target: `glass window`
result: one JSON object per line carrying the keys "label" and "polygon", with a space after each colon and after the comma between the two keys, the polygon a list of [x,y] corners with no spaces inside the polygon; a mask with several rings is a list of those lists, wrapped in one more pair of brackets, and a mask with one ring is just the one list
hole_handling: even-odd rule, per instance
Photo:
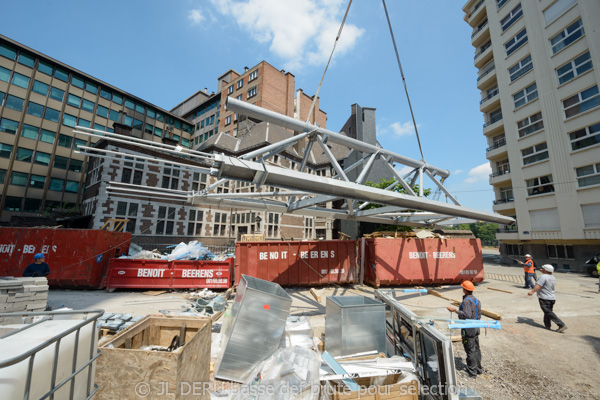
{"label": "glass window", "polygon": [[65,113],[63,116],[63,125],[71,127],[75,127],[76,125],[77,119],[75,116],[71,115]]}
{"label": "glass window", "polygon": [[123,97],[121,95],[114,93],[113,93],[112,97],[112,101],[117,104],[122,105],[123,101]]}
{"label": "glass window", "polygon": [[255,70],[251,72],[248,77],[249,79],[249,81],[251,81],[257,78],[258,76],[258,70]]}
{"label": "glass window", "polygon": [[68,163],[69,159],[65,157],[55,155],[54,159],[53,168],[61,169],[66,170],[67,168]]}
{"label": "glass window", "polygon": [[37,151],[34,158],[34,163],[46,166],[50,166],[50,154]]}
{"label": "glass window", "polygon": [[547,26],[548,25],[562,15],[569,8],[577,2],[577,0],[558,0],[543,12],[546,22]]}
{"label": "glass window", "polygon": [[248,95],[247,97],[249,98],[255,96],[257,93],[257,87],[255,86],[253,87],[252,88],[248,90]]}
{"label": "glass window", "polygon": [[0,121],[0,131],[9,133],[14,134],[16,134],[18,126],[18,122],[16,121],[5,118],[1,118]]}
{"label": "glass window", "polygon": [[30,212],[37,213],[40,211],[42,199],[38,199],[26,198],[24,204],[23,212]]}
{"label": "glass window", "polygon": [[43,116],[44,108],[42,105],[30,101],[28,104],[27,110],[27,114],[29,114],[40,118]]}
{"label": "glass window", "polygon": [[7,44],[2,43],[1,45],[0,43],[0,55],[1,55],[12,60],[16,60],[16,49],[15,49]]}
{"label": "glass window", "polygon": [[55,140],[55,137],[56,133],[48,130],[43,129],[41,130],[40,141],[53,144]]}
{"label": "glass window", "polygon": [[78,172],[82,172],[83,162],[82,160],[71,159],[68,170],[69,169],[71,171]]}
{"label": "glass window", "polygon": [[597,84],[596,85],[581,92],[567,99],[563,100],[563,105],[565,112],[565,116],[568,118],[591,109],[600,105],[600,96]]}
{"label": "glass window", "polygon": [[39,71],[51,76],[53,72],[53,68],[52,64],[48,63],[44,61],[40,60],[38,65],[38,69]]}
{"label": "glass window", "polygon": [[60,133],[58,141],[58,145],[63,147],[70,148],[71,148],[73,138],[70,136],[65,135]]}
{"label": "glass window", "polygon": [[49,97],[56,100],[61,102],[63,101],[65,92],[62,90],[52,86],[51,88]]}
{"label": "glass window", "polygon": [[157,137],[162,137],[163,132],[161,128],[155,127],[154,130],[154,135],[159,136]]}
{"label": "glass window", "polygon": [[8,69],[0,66],[0,80],[7,82],[9,81],[10,77],[11,71]]}
{"label": "glass window", "polygon": [[35,80],[34,83],[32,90],[37,93],[47,96],[49,88],[49,85],[46,84],[42,82]]}
{"label": "glass window", "polygon": [[147,110],[147,116],[153,119],[157,118],[156,117],[156,115],[155,111],[149,108]]}
{"label": "glass window", "polygon": [[509,68],[510,80],[512,82],[522,76],[533,68],[531,56],[529,55],[516,64]]}
{"label": "glass window", "polygon": [[0,107],[3,106],[5,97],[5,92],[0,91]]}
{"label": "glass window", "polygon": [[554,188],[552,175],[545,176],[537,177],[532,179],[526,180],[527,191],[529,196],[541,194],[554,192]]}
{"label": "glass window", "polygon": [[30,177],[30,181],[29,186],[33,188],[36,188],[43,189],[45,184],[46,178],[45,176],[35,175],[31,175]]}
{"label": "glass window", "polygon": [[80,146],[86,146],[88,141],[76,138],[75,139],[74,141],[75,145],[75,149],[76,149]]}
{"label": "glass window", "polygon": [[133,118],[129,116],[125,115],[123,124],[131,127],[133,123]]}
{"label": "glass window", "polygon": [[160,122],[163,122],[164,121],[164,117],[163,113],[157,111],[156,114],[156,120]]}
{"label": "glass window", "polygon": [[13,171],[11,177],[10,184],[18,186],[26,186],[28,181],[28,174],[15,171]]}
{"label": "glass window", "polygon": [[134,119],[133,128],[135,129],[142,130],[143,124],[143,122],[137,119]]}
{"label": "glass window", "polygon": [[50,184],[48,189],[52,191],[57,191],[62,192],[64,187],[64,180],[62,179],[54,178],[50,178]]}
{"label": "glass window", "polygon": [[74,107],[79,108],[81,104],[81,99],[80,97],[73,94],[69,94],[67,98],[67,104],[68,104]]}
{"label": "glass window", "polygon": [[81,118],[79,118],[77,124],[79,126],[88,128],[91,127],[91,121]]}
{"label": "glass window", "polygon": [[104,107],[100,105],[97,105],[96,114],[99,116],[106,118],[108,118],[108,108]]}
{"label": "glass window", "polygon": [[535,114],[522,120],[517,122],[517,126],[519,135],[519,137],[523,137],[538,131],[544,128],[541,111]]}
{"label": "glass window", "polygon": [[585,33],[581,19],[579,19],[559,33],[550,39],[552,50],[554,54],[571,44]]}
{"label": "glass window", "polygon": [[576,150],[587,147],[595,145],[600,143],[600,123],[596,123],[585,128],[569,133],[570,138],[571,142],[572,150]]}
{"label": "glass window", "polygon": [[509,14],[500,21],[501,27],[503,32],[505,31],[517,21],[523,14],[521,4],[518,4]]}
{"label": "glass window", "polygon": [[79,182],[73,181],[68,181],[70,180],[66,181],[65,190],[67,192],[77,193],[79,188]]}
{"label": "glass window", "polygon": [[39,128],[31,125],[23,124],[23,126],[21,132],[21,136],[25,138],[34,139],[32,140],[37,140],[38,135],[39,131]]}
{"label": "glass window", "polygon": [[94,83],[87,81],[85,83],[85,90],[91,93],[96,94],[97,94],[98,90],[98,86]]}
{"label": "glass window", "polygon": [[13,73],[12,84],[27,89],[29,85],[30,79],[30,78],[26,76],[16,72]]}
{"label": "glass window", "polygon": [[94,103],[88,100],[84,99],[82,101],[81,108],[86,111],[93,113],[94,109]]}
{"label": "glass window", "polygon": [[71,84],[74,86],[79,88],[82,89],[84,88],[84,82],[83,78],[73,75],[71,80]]}
{"label": "glass window", "polygon": [[139,112],[143,114],[145,113],[145,107],[142,105],[138,103],[136,103],[135,106],[135,111]]}
{"label": "glass window", "polygon": [[60,111],[47,107],[44,114],[44,119],[55,122],[59,122]]}
{"label": "glass window", "polygon": [[20,197],[6,196],[5,200],[4,209],[8,211],[19,211],[21,210],[21,206],[22,198]]}
{"label": "glass window", "polygon": [[24,99],[8,94],[7,97],[5,107],[10,108],[19,111],[23,111]]}
{"label": "glass window", "polygon": [[237,82],[236,89],[239,89],[243,87],[243,79],[241,79]]}
{"label": "glass window", "polygon": [[109,118],[114,121],[117,122],[119,121],[119,117],[120,113],[117,111],[111,109],[110,111]]}
{"label": "glass window", "polygon": [[32,56],[21,51],[18,57],[18,61],[21,65],[22,64],[31,68],[33,68],[35,62],[35,58]]}
{"label": "glass window", "polygon": [[536,83],[529,86],[521,91],[513,95],[515,109],[520,107],[538,98],[538,94],[537,87]]}
{"label": "glass window", "polygon": [[0,169],[0,184],[4,184],[6,178],[6,174],[8,172],[4,169]]}
{"label": "glass window", "polygon": [[145,132],[149,134],[152,134],[153,132],[153,126],[149,124],[145,124]]}
{"label": "glass window", "polygon": [[0,143],[0,158],[10,158],[12,152],[13,146],[8,144]]}
{"label": "glass window", "polygon": [[129,108],[133,110],[134,108],[134,102],[128,99],[126,99],[125,102],[125,107]]}
{"label": "glass window", "polygon": [[106,131],[106,127],[102,125],[95,123],[94,122],[94,126],[93,128],[97,130]]}
{"label": "glass window", "polygon": [[521,151],[523,158],[523,165],[527,165],[550,158],[549,157],[546,141],[541,143],[536,145],[522,150]]}
{"label": "glass window", "polygon": [[104,98],[108,100],[111,100],[111,92],[103,88],[101,88],[100,91],[100,95],[103,99]]}
{"label": "glass window", "polygon": [[56,67],[54,73],[54,77],[65,82],[68,82],[68,76],[69,78],[68,72],[67,72],[63,70],[58,67]]}
{"label": "glass window", "polygon": [[505,47],[506,53],[508,57],[510,55],[515,51],[522,45],[527,42],[528,38],[527,37],[527,33],[525,28],[524,28],[519,32],[504,45]]}
{"label": "glass window", "polygon": [[566,64],[556,69],[556,71],[558,78],[559,84],[563,84],[589,70],[593,67],[589,51],[572,60]]}
{"label": "glass window", "polygon": [[579,187],[584,187],[589,186],[596,185],[600,184],[600,163],[594,164],[578,168],[576,168],[576,173]]}
{"label": "glass window", "polygon": [[16,155],[16,159],[17,161],[28,162],[28,163],[32,162],[33,158],[33,150],[20,147],[18,147]]}

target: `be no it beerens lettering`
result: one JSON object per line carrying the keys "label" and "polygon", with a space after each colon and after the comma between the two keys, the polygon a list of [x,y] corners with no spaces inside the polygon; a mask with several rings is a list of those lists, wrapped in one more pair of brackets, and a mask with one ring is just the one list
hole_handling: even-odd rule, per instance
{"label": "be no it beerens lettering", "polygon": [[[300,259],[322,259],[335,258],[335,250],[323,250],[319,251],[300,251]],[[259,260],[276,260],[280,259],[284,260],[288,258],[288,251],[276,251],[272,252],[258,252]]]}

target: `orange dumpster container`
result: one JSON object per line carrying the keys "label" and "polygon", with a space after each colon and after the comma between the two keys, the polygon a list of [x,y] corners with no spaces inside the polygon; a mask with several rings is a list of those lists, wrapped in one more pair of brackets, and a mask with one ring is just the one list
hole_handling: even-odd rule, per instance
{"label": "orange dumpster container", "polygon": [[366,239],[365,248],[364,282],[375,287],[384,286],[409,285],[458,284],[467,279],[476,283],[483,281],[484,277],[482,251],[480,239],[451,239],[385,238]]}

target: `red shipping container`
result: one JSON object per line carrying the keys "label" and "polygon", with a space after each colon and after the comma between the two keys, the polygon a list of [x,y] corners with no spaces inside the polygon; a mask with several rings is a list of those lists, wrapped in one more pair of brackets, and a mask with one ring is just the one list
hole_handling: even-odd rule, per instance
{"label": "red shipping container", "polygon": [[44,253],[51,272],[47,277],[51,286],[79,288],[103,288],[110,258],[128,251],[131,238],[131,233],[106,231],[101,230],[67,229],[20,228],[0,228],[0,276],[21,276],[27,265],[33,262],[33,256],[37,253]]}
{"label": "red shipping container", "polygon": [[356,241],[333,240],[329,241],[298,241],[290,242],[276,241],[254,242],[236,242],[235,275],[235,284],[239,284],[242,274],[277,283],[283,287],[328,285],[333,283],[338,284],[355,283],[357,279]]}
{"label": "red shipping container", "polygon": [[476,283],[484,280],[483,262],[481,245],[479,239],[425,239],[405,238],[401,239],[376,238],[366,239],[365,248],[364,281],[375,287],[391,285],[459,284],[466,280]]}
{"label": "red shipping container", "polygon": [[224,261],[202,261],[180,260],[174,261],[160,260],[124,259],[111,259],[107,282],[107,289],[125,288],[160,289],[207,288],[213,289],[230,287],[233,263],[232,258]]}

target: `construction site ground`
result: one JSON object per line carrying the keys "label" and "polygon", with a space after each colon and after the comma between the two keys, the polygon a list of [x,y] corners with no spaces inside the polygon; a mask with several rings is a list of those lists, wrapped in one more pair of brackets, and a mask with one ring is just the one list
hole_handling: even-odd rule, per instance
{"label": "construction site ground", "polygon": [[[469,378],[464,370],[465,355],[460,341],[453,344],[459,384],[473,388],[485,399],[600,399],[600,381],[598,377],[600,361],[600,295],[598,291],[598,279],[575,273],[556,273],[557,287],[557,300],[554,311],[569,327],[563,334],[544,329],[543,316],[536,296],[527,296],[528,290],[523,288],[522,267],[497,264],[494,250],[484,250],[485,281],[476,286],[475,295],[481,300],[483,308],[502,314],[502,330],[481,330],[480,341],[484,373],[476,379]],[[140,291],[117,291],[110,293],[103,290],[50,290],[47,304],[55,309],[62,306],[78,309],[103,309],[107,312],[129,313],[135,315],[157,314],[161,310],[175,313],[182,310],[181,306],[186,300],[183,292],[168,292],[152,297]],[[307,315],[317,337],[325,330],[325,297],[332,295],[358,295],[373,296],[373,287],[356,285],[342,287],[332,286],[318,289],[322,299],[319,304],[307,288],[286,288],[293,299],[291,315]],[[417,314],[441,317],[451,317],[445,307],[451,303],[441,298],[426,294],[403,293],[401,288],[381,288],[385,290],[392,290],[397,300]],[[460,286],[443,286],[435,289],[450,298],[461,299],[462,293]],[[435,322],[440,331],[448,332],[446,323]],[[496,291],[489,288],[511,292]],[[460,331],[453,331],[454,336]]]}

